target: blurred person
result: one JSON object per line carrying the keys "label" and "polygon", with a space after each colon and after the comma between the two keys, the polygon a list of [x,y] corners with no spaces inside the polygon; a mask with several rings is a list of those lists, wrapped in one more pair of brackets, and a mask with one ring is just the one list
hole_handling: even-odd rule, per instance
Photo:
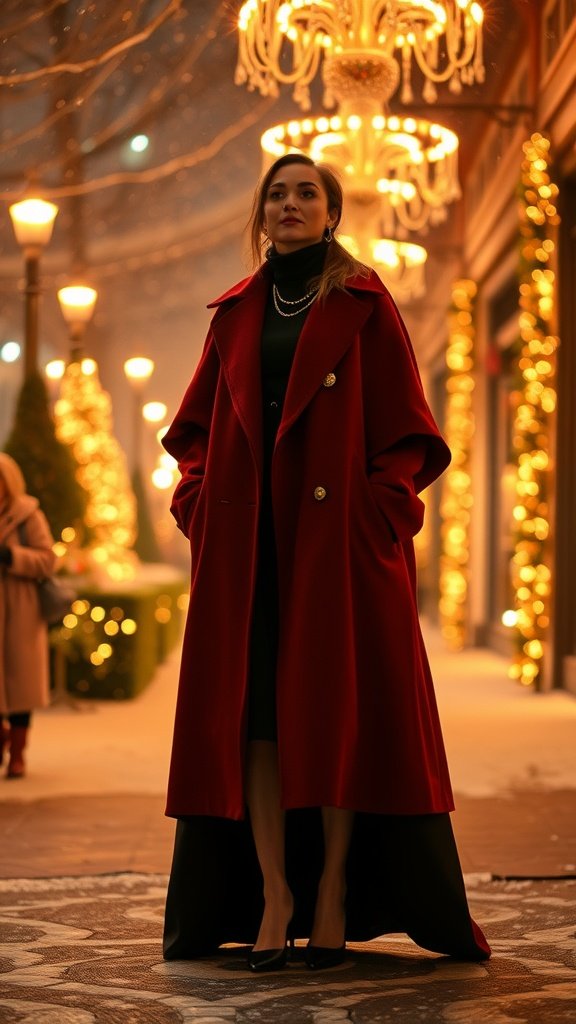
{"label": "blurred person", "polygon": [[47,626],[40,614],[37,581],[52,573],[54,566],[53,539],[46,519],[36,499],[26,493],[23,475],[17,463],[5,453],[0,453],[0,764],[6,745],[10,751],[6,778],[15,779],[25,776],[24,754],[33,709],[46,706],[49,701],[49,679]]}
{"label": "blurred person", "polygon": [[418,620],[413,536],[422,526],[424,505],[417,495],[448,466],[450,455],[425,400],[412,347],[398,311],[377,274],[354,259],[333,236],[342,215],[342,190],[332,171],[297,153],[277,159],[256,190],[250,232],[256,265],[266,244],[266,258],[253,275],[210,304],[216,309],[199,365],[163,444],[178,461],[181,475],[171,510],[191,545],[192,579],[175,724],[167,812],[178,819],[165,919],[164,956],[171,960],[212,954],[224,942],[252,943],[248,963],[253,972],[279,969],[288,961],[287,939],[309,937],[304,960],[312,971],[335,966],[345,958],[346,941],[365,941],[387,932],[405,931],[423,947],[462,959],[483,960],[491,954],[485,938],[470,916],[449,817],[453,801],[431,677]]}

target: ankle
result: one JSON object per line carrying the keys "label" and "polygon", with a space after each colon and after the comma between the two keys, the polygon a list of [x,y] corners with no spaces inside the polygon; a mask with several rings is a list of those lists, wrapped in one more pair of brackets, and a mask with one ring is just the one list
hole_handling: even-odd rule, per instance
{"label": "ankle", "polygon": [[318,896],[331,902],[340,902],[344,903],[347,889],[345,876],[340,873],[324,873],[319,880],[318,889]]}

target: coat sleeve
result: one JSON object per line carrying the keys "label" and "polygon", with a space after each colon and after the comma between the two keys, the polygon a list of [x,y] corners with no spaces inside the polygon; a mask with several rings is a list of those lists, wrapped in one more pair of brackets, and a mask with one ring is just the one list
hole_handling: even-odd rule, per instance
{"label": "coat sleeve", "polygon": [[47,521],[43,513],[38,509],[31,513],[24,523],[26,546],[19,543],[10,545],[12,554],[12,561],[10,566],[7,570],[8,574],[35,579],[41,579],[51,575],[54,570],[56,559],[53,549],[53,538]]}
{"label": "coat sleeve", "polygon": [[403,321],[391,298],[385,294],[378,297],[375,309],[364,327],[362,342],[362,368],[368,475],[379,507],[391,526],[395,539],[402,542],[411,538],[422,528],[425,505],[417,495],[444,471],[450,461],[450,452],[439,431],[425,398],[413,349]]}
{"label": "coat sleeve", "polygon": [[174,420],[162,441],[163,446],[177,460],[181,478],[173,495],[171,511],[181,531],[188,536],[193,511],[204,477],[213,407],[220,366],[213,335],[211,330],[207,337],[200,361]]}

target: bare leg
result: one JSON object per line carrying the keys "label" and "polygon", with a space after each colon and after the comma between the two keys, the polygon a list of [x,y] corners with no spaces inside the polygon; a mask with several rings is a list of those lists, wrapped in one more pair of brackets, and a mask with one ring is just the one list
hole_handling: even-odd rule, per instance
{"label": "bare leg", "polygon": [[253,741],[248,744],[246,778],[246,795],[258,860],[263,874],[265,907],[262,922],[254,950],[281,949],[285,945],[287,927],[293,912],[293,898],[286,880],[285,867],[285,815],[281,808],[277,745],[267,741]]}
{"label": "bare leg", "polygon": [[345,927],[346,865],[354,818],[354,812],[325,806],[322,811],[325,851],[323,872],[320,879],[312,933],[309,940],[312,945],[330,948],[338,948],[343,944]]}

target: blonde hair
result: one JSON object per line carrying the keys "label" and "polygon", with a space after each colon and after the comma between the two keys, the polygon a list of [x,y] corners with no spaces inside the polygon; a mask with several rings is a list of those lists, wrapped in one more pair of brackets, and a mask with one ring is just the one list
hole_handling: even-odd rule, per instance
{"label": "blonde hair", "polygon": [[[329,211],[336,210],[337,216],[333,231],[337,228],[342,216],[343,200],[343,190],[335,173],[325,165],[317,163],[302,153],[295,152],[284,155],[274,162],[261,179],[255,191],[252,209],[248,227],[253,265],[253,270],[262,264],[262,249],[267,240],[263,232],[264,218],[264,208],[268,189],[274,177],[281,168],[289,164],[298,163],[314,168],[320,177],[326,194]],[[318,296],[321,300],[334,288],[344,289],[346,280],[353,276],[369,277],[370,269],[355,258],[333,237],[327,248],[326,258],[322,274],[308,281],[308,287],[318,287]]]}
{"label": "blonde hair", "polygon": [[26,487],[24,478],[21,469],[12,457],[4,452],[0,452],[0,474],[5,482],[11,504],[17,498],[26,493]]}

